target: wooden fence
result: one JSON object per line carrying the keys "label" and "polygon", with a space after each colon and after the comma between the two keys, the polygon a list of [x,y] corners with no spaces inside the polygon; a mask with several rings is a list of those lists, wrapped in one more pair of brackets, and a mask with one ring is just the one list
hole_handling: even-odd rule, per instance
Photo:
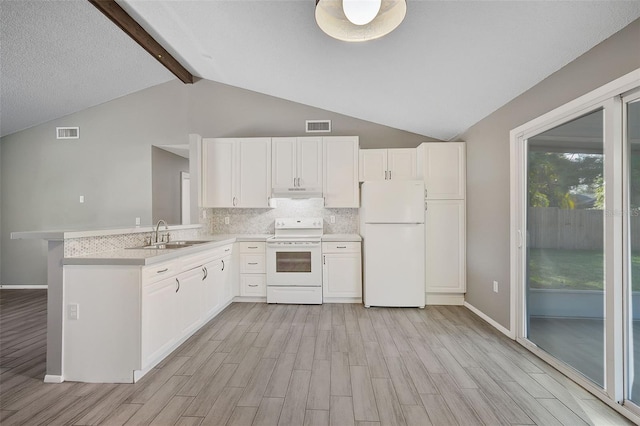
{"label": "wooden fence", "polygon": [[[528,229],[529,247],[534,248],[567,249],[577,249],[594,250],[603,248],[603,238],[604,232],[603,228],[604,214],[603,210],[579,210],[561,209],[553,207],[537,207],[528,209]],[[631,244],[633,250],[640,250],[640,215],[630,215],[630,226],[633,232]]]}

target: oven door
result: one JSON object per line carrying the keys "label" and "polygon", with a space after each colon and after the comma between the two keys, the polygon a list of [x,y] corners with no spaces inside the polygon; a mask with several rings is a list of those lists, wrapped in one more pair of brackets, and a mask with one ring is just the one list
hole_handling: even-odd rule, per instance
{"label": "oven door", "polygon": [[268,242],[266,250],[267,262],[266,261],[267,277],[267,286],[322,286],[321,257],[321,242],[282,242]]}

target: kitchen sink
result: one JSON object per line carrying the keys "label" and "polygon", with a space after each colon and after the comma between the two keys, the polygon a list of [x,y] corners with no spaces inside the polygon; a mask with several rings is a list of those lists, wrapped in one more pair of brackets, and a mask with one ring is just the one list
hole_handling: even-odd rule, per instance
{"label": "kitchen sink", "polygon": [[175,249],[189,247],[195,245],[210,242],[203,240],[184,240],[182,241],[175,241],[163,243],[156,243],[148,245],[142,246],[131,247],[127,249]]}

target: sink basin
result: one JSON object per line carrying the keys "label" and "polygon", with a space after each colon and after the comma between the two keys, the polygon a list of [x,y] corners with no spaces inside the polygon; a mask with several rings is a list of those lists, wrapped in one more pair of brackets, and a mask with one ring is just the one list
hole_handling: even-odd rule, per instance
{"label": "sink basin", "polygon": [[176,249],[180,248],[189,247],[195,245],[209,242],[210,241],[198,240],[183,240],[181,241],[174,241],[166,243],[157,243],[143,246],[131,247],[127,249]]}

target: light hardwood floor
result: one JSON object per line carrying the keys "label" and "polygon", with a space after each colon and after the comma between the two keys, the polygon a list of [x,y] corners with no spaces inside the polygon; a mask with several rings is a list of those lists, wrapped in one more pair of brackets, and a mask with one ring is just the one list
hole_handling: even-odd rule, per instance
{"label": "light hardwood floor", "polygon": [[296,305],[234,303],[202,329],[136,384],[44,384],[46,316],[46,291],[2,290],[0,296],[0,418],[2,425],[70,424],[245,425],[514,425],[537,424],[542,425],[631,424],[614,411],[517,344],[503,336],[464,307],[428,307],[424,310],[414,309],[368,308],[354,304]]}

